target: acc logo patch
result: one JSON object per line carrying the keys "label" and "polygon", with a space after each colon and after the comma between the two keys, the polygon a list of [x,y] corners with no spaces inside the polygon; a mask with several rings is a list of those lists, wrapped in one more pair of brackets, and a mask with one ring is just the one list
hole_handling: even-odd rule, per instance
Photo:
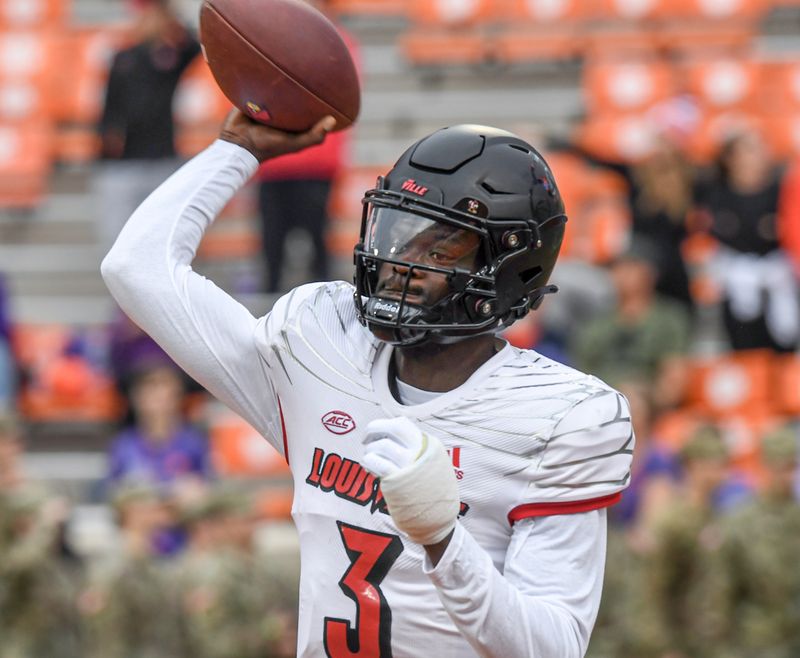
{"label": "acc logo patch", "polygon": [[324,427],[330,432],[338,435],[342,435],[348,433],[353,430],[356,426],[355,422],[351,416],[343,411],[334,410],[327,413],[322,417],[321,421]]}

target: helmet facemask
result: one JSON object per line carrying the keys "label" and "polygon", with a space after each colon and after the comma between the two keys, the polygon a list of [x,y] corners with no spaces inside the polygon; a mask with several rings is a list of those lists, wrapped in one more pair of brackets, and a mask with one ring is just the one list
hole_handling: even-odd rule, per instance
{"label": "helmet facemask", "polygon": [[[360,243],[355,249],[356,273],[356,305],[361,319],[383,341],[408,347],[428,340],[443,343],[455,342],[471,336],[493,332],[525,314],[530,306],[527,298],[519,300],[519,306],[509,310],[507,301],[498,309],[496,283],[499,251],[505,251],[503,258],[515,258],[537,239],[529,222],[522,220],[493,221],[490,229],[485,219],[396,192],[376,188],[365,196]],[[518,248],[498,249],[498,242],[510,239]]]}

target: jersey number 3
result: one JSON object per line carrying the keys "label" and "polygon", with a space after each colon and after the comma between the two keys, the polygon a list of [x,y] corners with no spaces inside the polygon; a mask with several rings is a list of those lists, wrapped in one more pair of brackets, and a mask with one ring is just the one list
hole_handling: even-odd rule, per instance
{"label": "jersey number 3", "polygon": [[325,617],[324,643],[328,658],[347,658],[353,656],[376,658],[391,658],[391,610],[379,586],[403,550],[402,542],[398,536],[364,529],[338,521],[337,525],[346,551],[351,563],[339,582],[340,589],[356,603],[356,622],[353,627],[347,619]]}

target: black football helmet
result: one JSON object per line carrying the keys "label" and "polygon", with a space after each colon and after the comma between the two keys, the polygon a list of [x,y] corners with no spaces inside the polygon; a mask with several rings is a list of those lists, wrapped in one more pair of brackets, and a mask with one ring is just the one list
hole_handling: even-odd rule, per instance
{"label": "black football helmet", "polygon": [[[355,303],[361,321],[382,339],[393,344],[406,346],[428,341],[449,342],[505,328],[540,304],[544,295],[558,290],[547,283],[559,253],[567,217],[551,170],[541,155],[524,140],[506,131],[478,125],[461,125],[439,130],[410,146],[387,175],[378,179],[376,188],[366,192],[359,243],[355,247]],[[447,294],[431,302],[416,294],[415,277],[438,276],[447,282]]]}

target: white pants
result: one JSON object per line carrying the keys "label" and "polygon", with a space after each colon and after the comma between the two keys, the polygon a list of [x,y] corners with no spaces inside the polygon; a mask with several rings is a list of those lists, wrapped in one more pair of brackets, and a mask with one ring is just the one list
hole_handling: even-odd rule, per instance
{"label": "white pants", "polygon": [[137,207],[182,164],[178,159],[163,159],[161,160],[133,160],[103,161],[99,163],[93,177],[93,194],[96,201],[96,225],[98,242],[103,254],[107,253],[127,220]]}

